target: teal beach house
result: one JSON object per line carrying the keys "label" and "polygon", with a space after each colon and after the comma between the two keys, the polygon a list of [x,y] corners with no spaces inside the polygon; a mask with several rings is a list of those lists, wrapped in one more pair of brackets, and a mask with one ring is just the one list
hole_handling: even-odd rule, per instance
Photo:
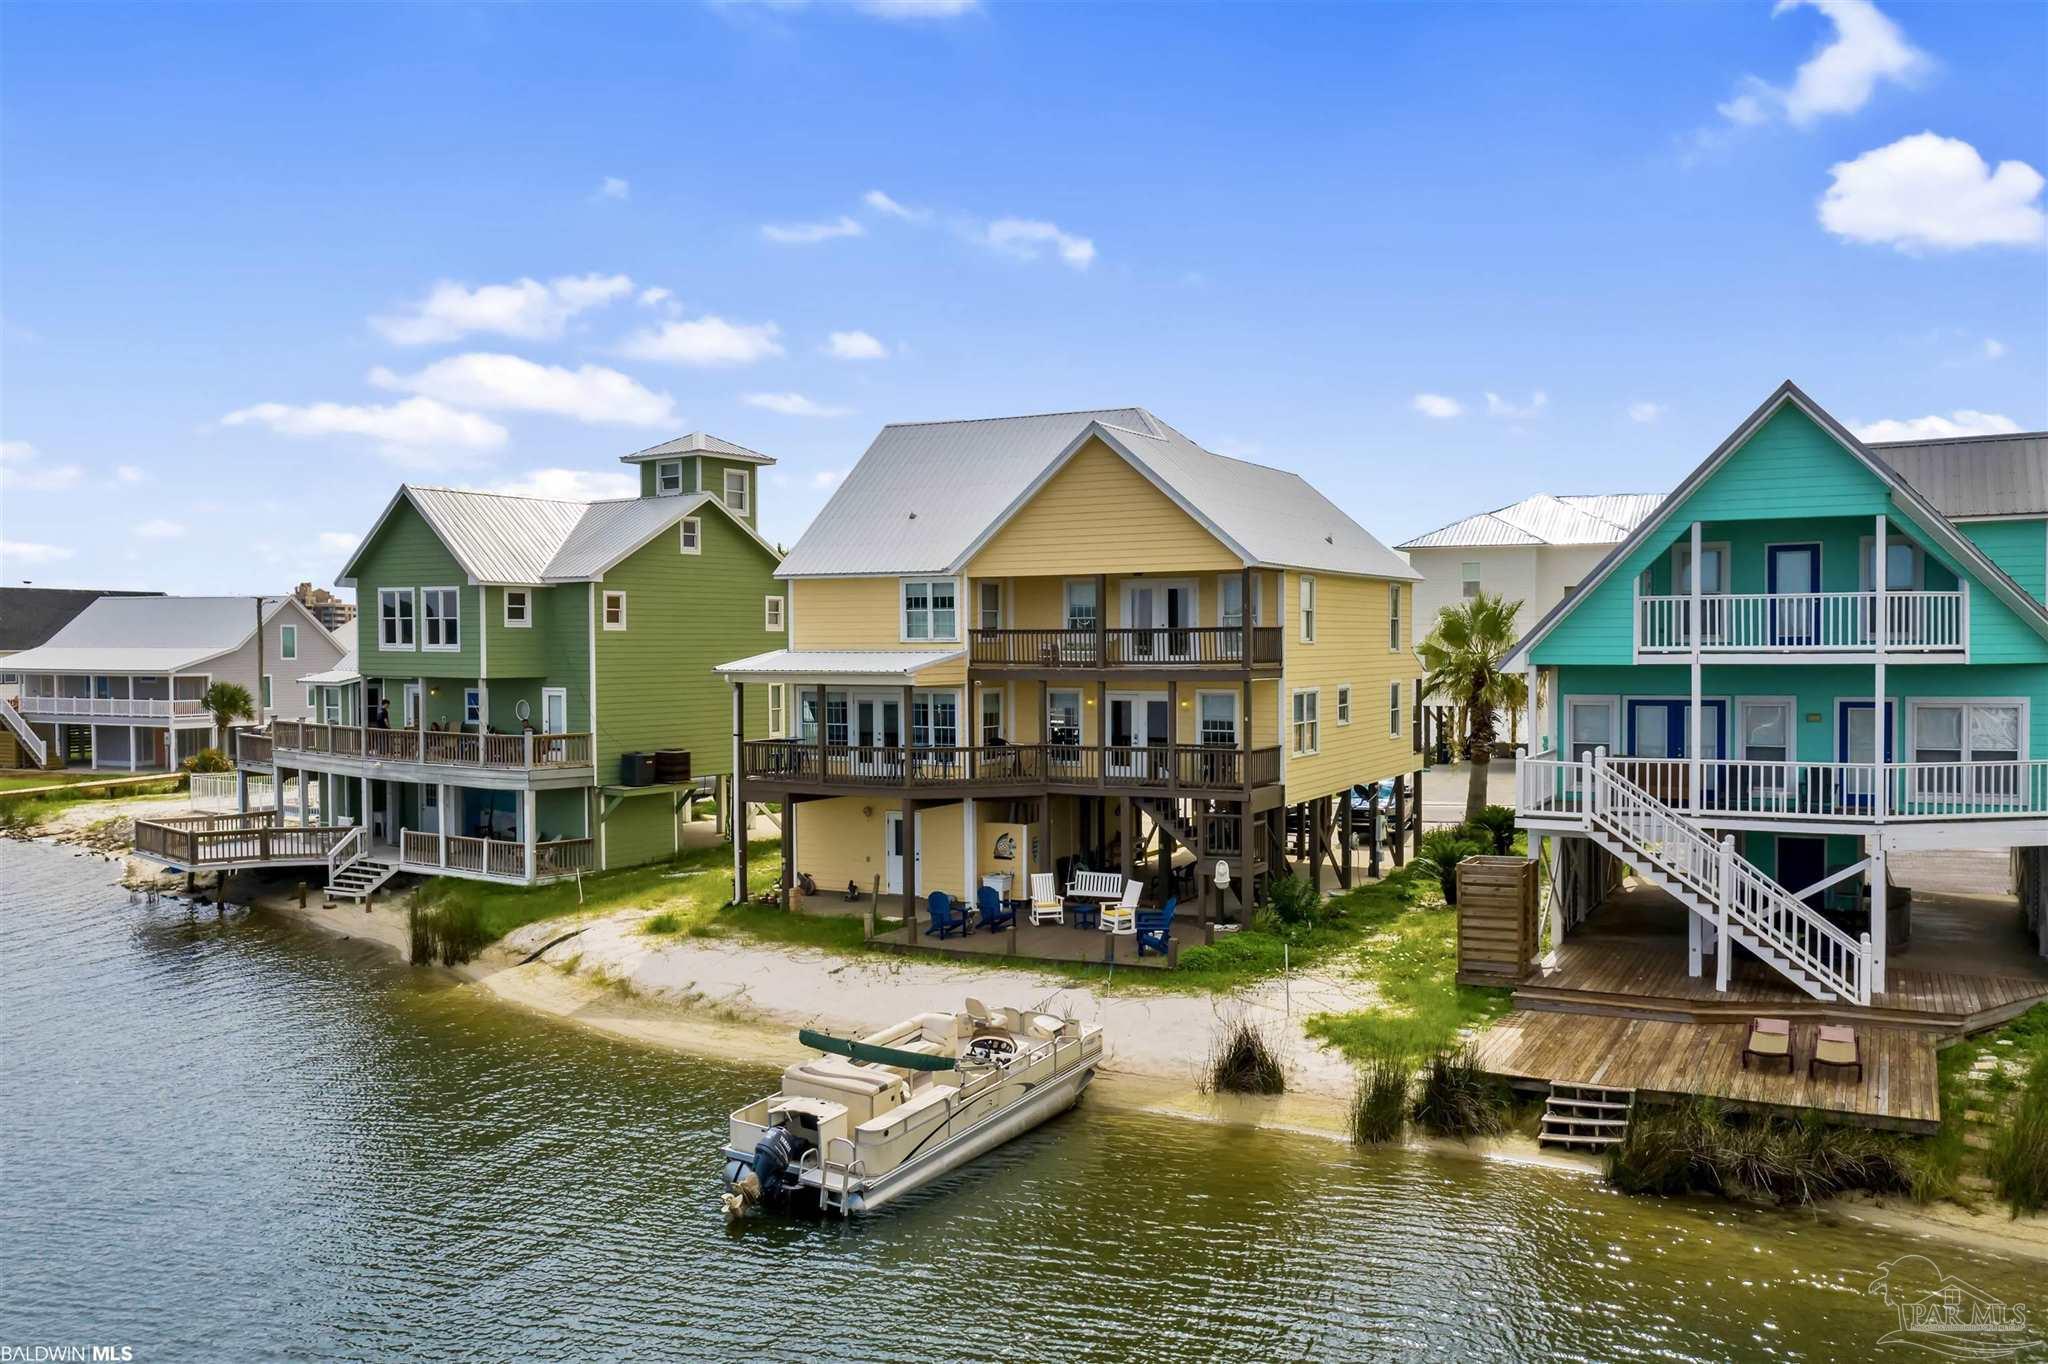
{"label": "teal beach house", "polygon": [[1985,944],[2022,964],[2048,953],[2042,894],[2048,801],[2048,437],[2037,435],[1866,445],[1788,380],[1773,393],[1577,589],[1519,640],[1508,667],[1527,673],[1540,700],[1530,746],[1518,761],[1516,803],[1536,854],[1554,865],[1553,941],[1572,931],[1597,903],[1606,858],[1629,866],[1683,904],[1689,973],[1727,988],[1732,967],[1752,957],[1813,998],[1867,1006],[1887,988],[1887,960],[1907,949],[1912,906],[1887,877],[1888,855],[1931,848],[2011,850],[2024,928]]}

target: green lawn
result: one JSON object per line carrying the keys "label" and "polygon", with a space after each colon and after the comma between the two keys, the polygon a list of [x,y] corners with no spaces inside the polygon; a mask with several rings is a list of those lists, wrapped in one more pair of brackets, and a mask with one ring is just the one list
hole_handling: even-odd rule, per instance
{"label": "green lawn", "polygon": [[[11,795],[7,792],[23,790],[22,785],[0,786],[0,829],[18,830],[33,829],[59,814],[68,806],[83,803],[129,799],[136,797],[171,794],[181,789],[184,778],[170,775],[152,782],[109,788],[64,789],[37,795]],[[65,785],[76,787],[76,780]]]}
{"label": "green lawn", "polygon": [[[55,770],[51,771],[25,771],[0,774],[0,794],[41,787],[71,785],[81,783],[126,780],[125,774],[84,770]],[[114,787],[109,791],[120,792],[130,788]]]}

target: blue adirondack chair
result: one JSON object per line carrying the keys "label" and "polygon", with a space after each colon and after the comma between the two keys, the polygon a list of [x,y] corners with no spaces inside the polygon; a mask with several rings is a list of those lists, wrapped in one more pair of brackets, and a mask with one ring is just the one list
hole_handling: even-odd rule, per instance
{"label": "blue adirondack chair", "polygon": [[1155,911],[1139,910],[1135,919],[1137,952],[1141,958],[1148,950],[1166,956],[1178,897],[1169,897],[1161,909]]}
{"label": "blue adirondack chair", "polygon": [[967,932],[968,912],[964,905],[957,904],[946,892],[934,891],[928,897],[928,911],[930,923],[924,934],[928,936],[935,935],[944,940],[956,932],[963,934]]}
{"label": "blue adirondack chair", "polygon": [[977,906],[983,924],[993,933],[1013,924],[1016,918],[1016,910],[1005,905],[997,891],[992,887],[984,885],[977,891]]}

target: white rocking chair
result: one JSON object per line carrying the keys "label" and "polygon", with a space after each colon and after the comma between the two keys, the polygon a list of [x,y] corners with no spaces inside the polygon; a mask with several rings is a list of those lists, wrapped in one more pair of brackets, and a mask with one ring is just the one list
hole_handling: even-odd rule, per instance
{"label": "white rocking chair", "polygon": [[1064,924],[1064,903],[1057,892],[1055,875],[1051,873],[1033,873],[1030,878],[1031,903],[1030,918],[1033,925],[1045,923]]}
{"label": "white rocking chair", "polygon": [[1105,904],[1102,909],[1100,926],[1105,931],[1116,935],[1131,936],[1136,934],[1136,915],[1142,884],[1134,878],[1126,881],[1122,897],[1113,904]]}

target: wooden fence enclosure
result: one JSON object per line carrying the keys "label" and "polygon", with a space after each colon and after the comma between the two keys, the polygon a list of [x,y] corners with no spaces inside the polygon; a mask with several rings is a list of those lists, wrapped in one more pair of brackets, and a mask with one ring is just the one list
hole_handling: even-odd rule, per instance
{"label": "wooden fence enclosure", "polygon": [[1520,856],[1475,856],[1459,862],[1456,873],[1458,895],[1457,980],[1465,984],[1506,985],[1526,978],[1539,946],[1537,862]]}

